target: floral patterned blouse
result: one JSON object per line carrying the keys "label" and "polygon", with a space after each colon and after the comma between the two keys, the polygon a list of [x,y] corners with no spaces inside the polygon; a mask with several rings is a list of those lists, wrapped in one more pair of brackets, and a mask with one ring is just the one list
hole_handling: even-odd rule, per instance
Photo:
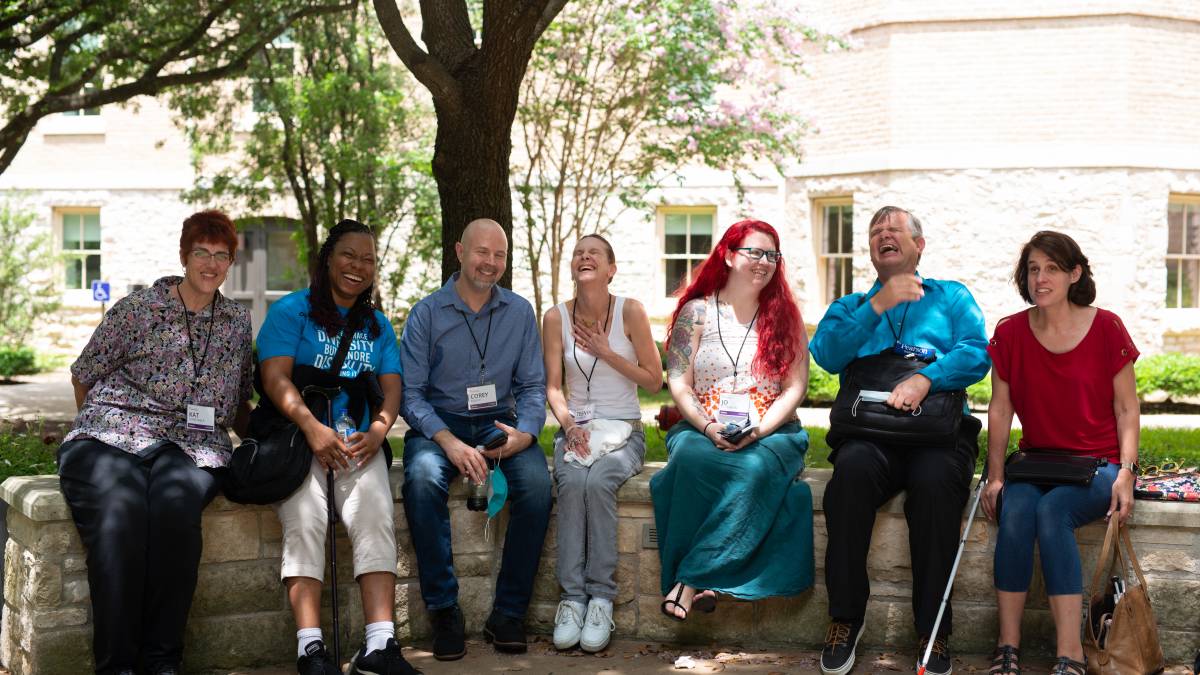
{"label": "floral patterned blouse", "polygon": [[[708,296],[703,301],[706,305],[705,318],[698,348],[693,360],[693,388],[701,405],[712,419],[716,419],[721,393],[748,393],[752,404],[750,414],[752,424],[757,424],[782,391],[782,381],[765,379],[751,374],[751,367],[758,349],[758,334],[756,326],[739,323],[731,307],[723,302],[718,307],[714,296]],[[736,382],[734,378],[733,359],[737,359]],[[720,330],[718,331],[717,312],[720,312]],[[702,302],[697,298],[690,302]]]}
{"label": "floral patterned blouse", "polygon": [[[200,467],[223,467],[230,458],[232,447],[228,432],[240,404],[252,395],[252,331],[249,310],[217,293],[215,303],[185,318],[183,304],[175,289],[183,277],[167,276],[117,302],[106,314],[71,370],[77,381],[90,388],[72,429],[63,442],[86,436],[137,455],[161,441],[175,442]],[[187,404],[215,407],[215,432],[188,430],[186,424]],[[193,351],[200,376],[195,378]]]}

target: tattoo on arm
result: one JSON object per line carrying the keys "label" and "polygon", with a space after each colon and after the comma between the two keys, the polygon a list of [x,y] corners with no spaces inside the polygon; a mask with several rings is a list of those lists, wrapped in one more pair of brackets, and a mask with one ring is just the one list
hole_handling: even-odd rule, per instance
{"label": "tattoo on arm", "polygon": [[693,411],[703,420],[709,419],[709,413],[704,408],[693,391],[689,390],[687,394],[689,403]]}
{"label": "tattoo on arm", "polygon": [[702,301],[692,301],[692,308],[686,308],[677,318],[668,341],[666,352],[668,377],[673,378],[682,376],[691,365],[693,336],[698,326],[703,324],[705,307]]}

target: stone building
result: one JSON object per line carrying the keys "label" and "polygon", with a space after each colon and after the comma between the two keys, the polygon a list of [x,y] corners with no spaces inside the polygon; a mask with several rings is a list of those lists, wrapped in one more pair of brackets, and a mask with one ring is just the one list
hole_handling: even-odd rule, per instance
{"label": "stone building", "polygon": [[[831,299],[849,290],[865,290],[873,280],[864,229],[872,211],[885,204],[905,206],[923,218],[927,245],[921,271],[927,277],[960,279],[973,290],[990,323],[1023,307],[1010,279],[1020,244],[1038,229],[1059,229],[1075,237],[1092,260],[1100,305],[1120,313],[1143,352],[1200,350],[1200,68],[1200,3],[1184,0],[1046,0],[1038,2],[923,0],[847,0],[813,4],[811,24],[847,32],[856,46],[850,51],[810,54],[807,77],[789,83],[790,93],[805,103],[817,132],[805,139],[806,154],[783,175],[751,182],[740,199],[728,176],[705,170],[688,171],[683,185],[652,194],[653,212],[625,214],[609,228],[620,256],[614,291],[641,298],[659,320],[674,308],[669,292],[728,224],[751,213],[781,229],[789,271],[809,324],[816,323]],[[192,210],[179,196],[194,180],[187,147],[164,106],[150,99],[134,107],[107,106],[96,115],[64,115],[43,121],[0,182],[0,190],[23,190],[66,257],[82,261],[62,270],[64,310],[41,338],[67,352],[78,348],[100,315],[85,288],[94,274],[111,282],[115,297],[178,268],[175,240],[182,217]],[[266,220],[246,235],[256,253],[232,273],[228,291],[261,313],[286,284],[287,238]],[[517,291],[532,289],[527,269],[519,254],[512,261]]]}

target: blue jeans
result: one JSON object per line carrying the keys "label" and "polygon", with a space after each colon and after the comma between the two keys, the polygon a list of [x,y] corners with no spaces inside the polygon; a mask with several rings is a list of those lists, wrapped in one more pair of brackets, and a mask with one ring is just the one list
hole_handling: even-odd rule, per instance
{"label": "blue jeans", "polygon": [[1006,483],[1004,487],[994,559],[995,588],[1005,592],[1027,592],[1032,578],[1034,540],[1038,545],[1047,595],[1076,595],[1082,593],[1082,570],[1075,534],[1076,529],[1105,515],[1111,501],[1112,487],[1119,471],[1119,465],[1110,463],[1099,469],[1090,486],[1061,486],[1049,488],[1026,483]]}
{"label": "blue jeans", "polygon": [[[405,513],[414,545],[423,600],[430,611],[456,605],[458,598],[458,583],[454,572],[448,502],[449,485],[460,473],[435,442],[412,429],[405,435],[403,500]],[[523,619],[531,598],[552,505],[551,482],[546,459],[539,445],[535,443],[521,452],[499,461],[508,484],[509,520],[495,595],[493,609],[509,617]],[[469,445],[479,444],[496,420],[515,426],[515,420],[508,412],[490,416],[468,417],[437,411],[453,435]]]}

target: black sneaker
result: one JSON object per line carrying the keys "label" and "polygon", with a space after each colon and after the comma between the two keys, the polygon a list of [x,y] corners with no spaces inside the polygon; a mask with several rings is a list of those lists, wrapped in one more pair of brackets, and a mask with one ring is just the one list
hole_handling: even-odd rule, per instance
{"label": "black sneaker", "polygon": [[820,667],[821,671],[827,675],[842,675],[849,672],[853,668],[855,661],[855,650],[865,627],[865,623],[862,619],[850,622],[835,620],[831,622],[828,629],[824,647],[821,654]]}
{"label": "black sneaker", "polygon": [[318,640],[311,643],[306,647],[304,656],[297,658],[297,671],[299,675],[341,675],[341,670],[328,652],[323,641]]}
{"label": "black sneaker", "polygon": [[447,661],[461,659],[466,654],[464,619],[460,608],[456,603],[454,606],[432,611],[431,616],[433,627],[433,653],[436,660]]}
{"label": "black sneaker", "polygon": [[[946,638],[940,637],[933,641],[933,647],[930,653],[929,660],[925,668],[926,675],[950,675],[952,671],[952,664]],[[917,655],[918,663],[923,658],[929,642],[929,637],[921,637]]]}
{"label": "black sneaker", "polygon": [[509,653],[524,653],[527,649],[527,643],[523,620],[506,616],[494,609],[486,622],[484,628],[484,636],[487,641],[493,644],[498,651]]}
{"label": "black sneaker", "polygon": [[421,675],[421,672],[412,667],[403,657],[400,645],[394,638],[389,638],[384,649],[373,650],[368,655],[365,643],[351,661],[349,675]]}

